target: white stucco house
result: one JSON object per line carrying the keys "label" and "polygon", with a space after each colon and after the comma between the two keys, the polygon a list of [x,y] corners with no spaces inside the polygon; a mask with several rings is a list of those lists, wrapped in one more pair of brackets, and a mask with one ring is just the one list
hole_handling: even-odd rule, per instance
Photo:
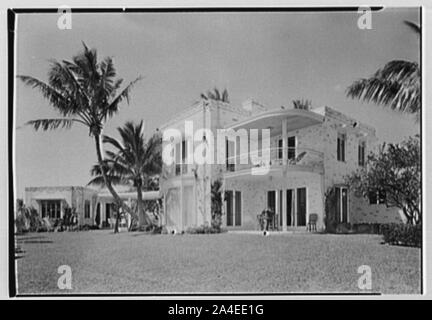
{"label": "white stucco house", "polygon": [[[337,216],[339,221],[353,224],[398,222],[402,219],[398,210],[384,206],[379,195],[368,200],[350,190],[344,181],[344,176],[364,165],[367,153],[375,148],[379,142],[375,134],[375,129],[328,107],[324,107],[307,110],[282,108],[269,110],[253,100],[248,100],[240,107],[211,100],[198,102],[160,127],[162,133],[171,128],[181,132],[181,136],[164,141],[164,146],[170,144],[175,162],[168,165],[164,164],[164,174],[161,183],[167,228],[179,231],[211,222],[211,185],[217,179],[221,180],[223,187],[224,203],[223,226],[229,230],[257,230],[257,216],[264,208],[272,208],[277,216],[279,230],[288,230],[292,228],[305,228],[312,213],[318,215],[317,228],[324,229],[325,217],[325,194],[331,187],[335,190]],[[198,164],[187,159],[202,144],[217,136],[218,129],[232,129],[234,133],[219,148],[207,149],[216,159],[222,152],[227,159],[223,162]],[[262,135],[257,138],[250,136],[245,149],[239,134],[245,131],[249,134],[254,129],[270,129],[269,158],[266,163],[244,163],[244,159],[251,159],[251,143],[262,145]],[[184,121],[192,122],[196,140],[188,140]],[[265,174],[252,173],[261,167],[265,167]],[[208,132],[196,131],[202,128],[210,130],[214,137]]]}
{"label": "white stucco house", "polygon": [[[160,181],[160,190],[144,193],[144,200],[163,199],[163,215],[160,221],[169,230],[183,231],[190,227],[211,224],[211,186],[217,180],[222,181],[223,197],[223,226],[229,230],[256,230],[258,226],[257,215],[269,207],[276,213],[278,229],[283,231],[295,228],[306,228],[311,214],[318,215],[317,227],[322,230],[325,225],[325,197],[328,190],[334,190],[337,221],[353,224],[401,222],[401,215],[399,211],[381,204],[383,195],[372,195],[368,200],[349,189],[343,178],[365,164],[365,157],[380,143],[373,128],[328,107],[306,110],[283,108],[269,109],[252,100],[248,100],[239,107],[226,103],[208,100],[195,103],[160,127],[163,134],[172,129],[180,134],[164,142],[163,147],[171,146],[173,164],[164,163]],[[74,207],[79,217],[79,224],[97,225],[101,227],[112,225],[112,196],[105,190],[98,190],[77,186],[64,187],[31,187],[25,189],[25,204],[36,208],[42,217],[63,218],[65,206]],[[193,158],[190,162],[191,157],[200,147],[209,145],[212,140],[214,145],[203,153],[214,161],[199,163]],[[136,191],[116,187],[121,197],[130,204],[136,197]],[[224,136],[222,141],[216,138],[221,129],[233,134]],[[269,143],[264,147],[264,132],[268,131]],[[252,157],[267,154],[269,158],[261,158],[257,163]],[[187,121],[194,126],[191,131],[187,126]],[[257,136],[252,135],[253,130],[258,132]],[[192,134],[194,139],[187,139]]]}

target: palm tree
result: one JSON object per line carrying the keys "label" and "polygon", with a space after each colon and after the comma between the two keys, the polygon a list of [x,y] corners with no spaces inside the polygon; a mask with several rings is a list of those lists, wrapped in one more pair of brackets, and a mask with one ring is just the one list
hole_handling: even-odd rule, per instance
{"label": "palm tree", "polygon": [[[115,151],[106,150],[106,157],[104,161],[104,166],[107,170],[108,180],[115,184],[131,184],[137,191],[137,203],[139,222],[139,226],[149,225],[151,222],[144,212],[144,206],[142,193],[143,189],[154,190],[155,177],[160,174],[162,167],[162,158],[161,154],[162,144],[162,140],[159,133],[154,134],[150,139],[146,140],[144,136],[144,129],[143,121],[136,125],[129,121],[122,127],[117,128],[122,140],[118,140],[109,136],[103,136],[103,142],[109,144]],[[88,183],[102,185],[105,183],[100,164],[95,164],[90,173],[95,177]]]}
{"label": "palm tree", "polygon": [[[349,86],[346,92],[348,97],[360,99],[367,102],[371,102],[389,107],[393,110],[415,114],[419,120],[421,109],[421,76],[419,64],[415,62],[400,60],[394,60],[389,62],[383,67],[376,71],[374,75],[366,79],[359,79]],[[421,34],[421,29],[419,25],[409,21],[405,21],[405,24],[413,30],[419,35]]]}
{"label": "palm tree", "polygon": [[116,72],[112,58],[107,57],[98,63],[96,50],[90,49],[83,42],[84,50],[69,61],[65,60],[60,61],[52,60],[48,74],[48,83],[34,77],[22,75],[17,77],[26,85],[39,90],[49,103],[61,116],[60,118],[41,119],[28,121],[27,124],[33,126],[36,131],[40,129],[45,131],[60,128],[70,128],[74,123],[86,126],[89,130],[89,136],[93,137],[95,142],[97,159],[102,168],[101,172],[106,186],[114,198],[117,205],[129,212],[132,212],[120,198],[107,177],[106,170],[102,164],[104,163],[101,137],[105,122],[119,111],[120,105],[124,100],[129,103],[129,94],[132,88],[142,77],[137,78],[117,93],[123,83],[123,79],[116,79]]}
{"label": "palm tree", "polygon": [[312,106],[311,100],[309,100],[297,99],[292,101],[294,109],[309,110],[312,108],[311,104]]}
{"label": "palm tree", "polygon": [[229,103],[229,98],[227,89],[224,89],[223,92],[221,92],[215,87],[212,91],[208,90],[206,94],[201,93],[201,98],[205,100],[212,100],[224,102]]}

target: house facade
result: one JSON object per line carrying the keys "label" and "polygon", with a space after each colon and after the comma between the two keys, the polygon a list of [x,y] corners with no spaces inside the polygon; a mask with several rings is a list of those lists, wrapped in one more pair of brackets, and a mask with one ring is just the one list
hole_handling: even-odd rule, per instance
{"label": "house facade", "polygon": [[[379,142],[373,128],[328,107],[307,110],[279,108],[269,110],[253,100],[248,100],[240,107],[217,101],[203,101],[197,103],[161,127],[162,132],[173,129],[181,134],[164,141],[164,148],[169,144],[172,151],[173,163],[164,165],[164,172],[161,182],[161,190],[164,196],[165,219],[167,228],[179,231],[195,226],[211,223],[211,187],[215,180],[222,181],[224,202],[223,226],[228,229],[255,230],[259,227],[257,215],[268,207],[275,211],[278,230],[289,230],[293,228],[305,228],[312,213],[318,217],[317,224],[318,230],[325,227],[325,204],[326,194],[333,190],[337,221],[354,224],[400,222],[401,216],[398,210],[384,206],[379,195],[366,199],[349,188],[345,183],[345,176],[365,165],[367,154],[375,149]],[[212,155],[213,162],[197,163],[189,158],[194,152],[219,134],[221,128],[226,135],[226,141],[213,143],[213,148],[205,148]],[[194,139],[188,139],[187,122],[192,123]],[[263,130],[268,131],[269,143],[265,143]],[[265,154],[269,156],[257,162],[252,160],[254,155],[256,159]],[[222,153],[226,161],[215,161]],[[259,133],[255,136],[251,133],[255,130]],[[245,133],[248,139],[242,140]]]}

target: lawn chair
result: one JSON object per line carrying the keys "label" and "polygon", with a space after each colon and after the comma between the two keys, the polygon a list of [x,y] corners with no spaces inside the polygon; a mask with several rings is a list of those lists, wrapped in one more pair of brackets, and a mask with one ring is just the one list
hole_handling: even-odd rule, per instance
{"label": "lawn chair", "polygon": [[317,231],[316,224],[318,219],[318,215],[315,213],[311,213],[309,216],[309,221],[307,226],[307,230],[310,231]]}

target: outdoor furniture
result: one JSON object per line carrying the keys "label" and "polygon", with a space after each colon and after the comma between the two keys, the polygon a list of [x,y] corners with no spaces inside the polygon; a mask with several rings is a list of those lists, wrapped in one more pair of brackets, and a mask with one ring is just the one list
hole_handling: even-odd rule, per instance
{"label": "outdoor furniture", "polygon": [[257,215],[257,218],[260,230],[266,230],[264,231],[273,230],[278,230],[278,215],[274,213],[271,209],[266,209],[261,212],[261,213]]}
{"label": "outdoor furniture", "polygon": [[316,224],[318,219],[318,215],[315,213],[311,213],[309,216],[309,221],[307,226],[307,230],[310,231],[317,231]]}

